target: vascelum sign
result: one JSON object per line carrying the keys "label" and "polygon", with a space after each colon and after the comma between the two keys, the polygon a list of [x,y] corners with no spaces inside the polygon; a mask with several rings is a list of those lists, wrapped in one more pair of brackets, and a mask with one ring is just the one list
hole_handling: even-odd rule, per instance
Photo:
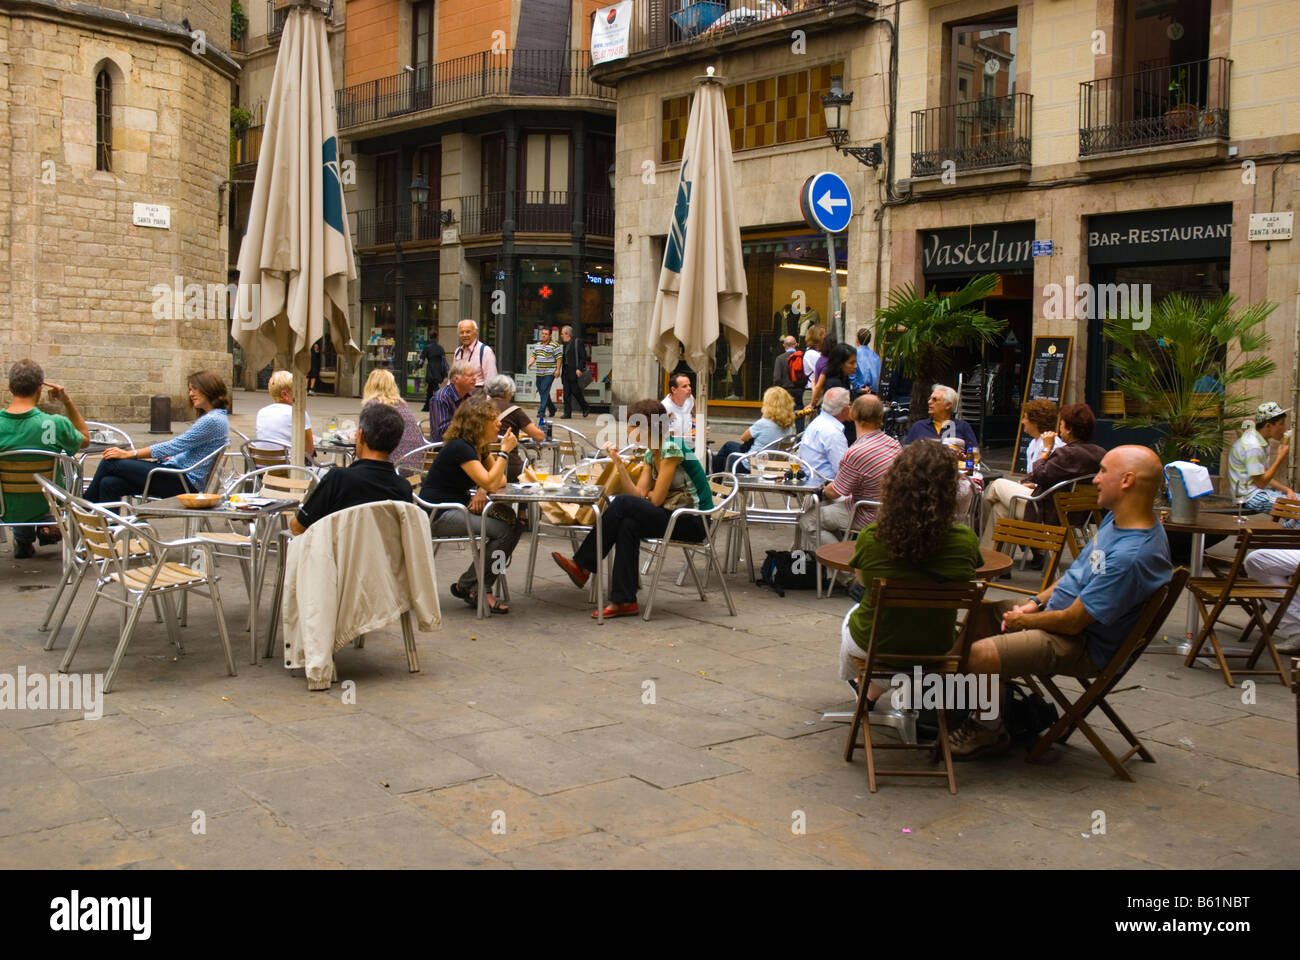
{"label": "vascelum sign", "polygon": [[629,27],[633,11],[633,0],[622,0],[622,2],[596,10],[593,16],[591,36],[591,62],[593,66],[601,63],[626,58],[628,54]]}

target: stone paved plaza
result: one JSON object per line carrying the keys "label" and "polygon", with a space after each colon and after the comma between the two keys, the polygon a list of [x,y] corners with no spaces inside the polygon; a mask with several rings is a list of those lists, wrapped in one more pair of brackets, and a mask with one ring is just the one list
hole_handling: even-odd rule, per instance
{"label": "stone paved plaza", "polygon": [[[1121,782],[1080,737],[1031,766],[1018,748],[999,758],[959,765],[957,797],[938,780],[888,778],[870,795],[862,756],[842,761],[846,726],[820,720],[824,708],[849,709],[849,689],[835,677],[840,621],[849,603],[841,588],[831,600],[791,591],[784,599],[732,577],[739,616],[728,617],[714,583],[707,605],[686,589],[662,588],[651,622],[628,618],[597,626],[583,597],[542,553],[535,596],[524,595],[525,539],[511,569],[512,614],[480,621],[445,588],[468,561],[454,547],[437,555],[443,627],[417,637],[422,672],[409,675],[398,630],[372,634],[363,650],[346,647],[336,655],[340,678],[355,681],[355,704],[343,704],[340,685],[318,694],[274,659],[249,666],[243,589],[232,567],[223,582],[239,676],[227,678],[208,601],[194,598],[181,659],[146,614],[99,720],[68,713],[0,709],[0,865],[8,867],[807,867],[1293,867],[1298,856],[1295,699],[1278,681],[1260,680],[1253,705],[1207,668],[1185,669],[1177,657],[1150,653],[1110,701],[1153,751],[1156,764],[1133,763],[1137,783]],[[55,549],[16,563],[6,545],[0,555],[0,674],[54,672],[72,633],[69,626],[50,653],[38,629],[59,567]],[[87,673],[106,670],[116,637],[117,613],[100,606],[73,667]],[[762,537],[755,547],[789,545],[783,532]],[[1120,740],[1099,716],[1095,724],[1114,746]],[[1105,813],[1106,833],[1093,833],[1098,811]],[[654,683],[655,703],[643,703],[647,680]],[[801,810],[806,833],[792,831]]]}

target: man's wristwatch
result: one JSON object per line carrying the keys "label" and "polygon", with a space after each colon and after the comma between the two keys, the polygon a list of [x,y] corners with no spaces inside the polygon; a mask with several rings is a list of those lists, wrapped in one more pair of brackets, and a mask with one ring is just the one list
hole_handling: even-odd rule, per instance
{"label": "man's wristwatch", "polygon": [[1039,612],[1043,612],[1047,603],[1036,596],[1031,598],[1035,604]]}

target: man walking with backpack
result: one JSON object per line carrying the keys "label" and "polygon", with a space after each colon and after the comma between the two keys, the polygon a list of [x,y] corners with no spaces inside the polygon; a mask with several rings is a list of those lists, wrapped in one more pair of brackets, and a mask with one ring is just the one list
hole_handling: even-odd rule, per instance
{"label": "man walking with backpack", "polygon": [[[785,350],[775,358],[773,373],[773,384],[787,390],[791,395],[796,411],[802,409],[803,392],[807,382],[807,375],[803,367],[803,353],[797,349],[798,341],[794,336],[786,336],[783,341]],[[797,417],[795,426],[797,432],[802,432],[805,426],[804,417]]]}

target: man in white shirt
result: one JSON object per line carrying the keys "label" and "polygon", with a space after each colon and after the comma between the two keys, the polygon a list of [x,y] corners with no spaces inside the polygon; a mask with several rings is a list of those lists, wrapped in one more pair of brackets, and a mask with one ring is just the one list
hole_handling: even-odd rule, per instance
{"label": "man in white shirt", "polygon": [[805,432],[799,448],[799,456],[826,480],[833,480],[837,474],[840,463],[848,447],[844,424],[850,418],[850,392],[844,388],[836,387],[827,391],[823,398],[820,412]]}
{"label": "man in white shirt", "polygon": [[670,374],[669,383],[669,392],[662,402],[670,417],[670,436],[689,439],[693,436],[693,418],[694,400],[689,377],[683,373]]}
{"label": "man in white shirt", "polygon": [[[255,436],[257,440],[265,440],[281,444],[286,447],[292,447],[293,377],[291,371],[279,370],[273,372],[268,384],[268,390],[273,402],[259,410],[256,417]],[[314,439],[309,415],[304,410],[305,454],[310,457],[315,455]]]}
{"label": "man in white shirt", "polygon": [[492,349],[478,340],[478,325],[473,319],[463,319],[458,325],[458,335],[461,346],[456,350],[453,360],[464,360],[474,371],[476,388],[483,386],[487,379],[497,375],[498,371],[495,356]]}

